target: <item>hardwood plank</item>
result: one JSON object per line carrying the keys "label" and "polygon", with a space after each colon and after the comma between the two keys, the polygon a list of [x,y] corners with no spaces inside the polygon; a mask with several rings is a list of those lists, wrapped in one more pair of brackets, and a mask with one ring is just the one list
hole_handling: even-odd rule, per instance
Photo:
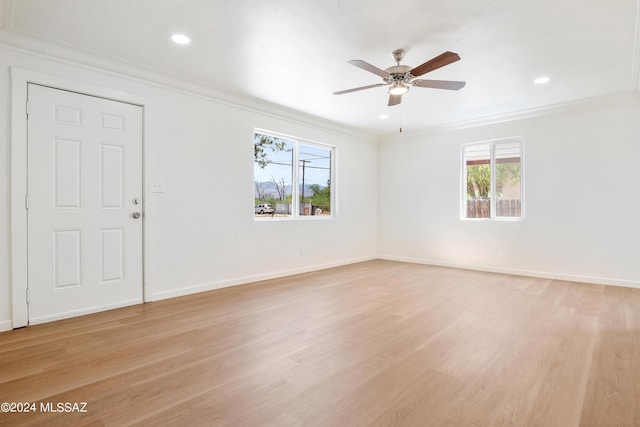
{"label": "hardwood plank", "polygon": [[87,402],[87,413],[57,413],[45,412],[0,414],[0,425],[76,425],[107,426],[136,425],[302,426],[349,425],[437,426],[560,425],[565,426],[640,425],[640,290],[377,260],[172,299],[0,333],[0,402]]}
{"label": "hardwood plank", "polygon": [[640,305],[628,302],[629,292],[623,288],[612,287],[605,289],[601,315],[599,319],[597,335],[596,337],[598,344],[594,354],[585,397],[585,405],[582,412],[582,425],[593,426],[606,424],[613,425],[638,425],[640,418],[640,386],[639,382],[640,368],[640,335],[637,330],[640,325],[638,312]]}

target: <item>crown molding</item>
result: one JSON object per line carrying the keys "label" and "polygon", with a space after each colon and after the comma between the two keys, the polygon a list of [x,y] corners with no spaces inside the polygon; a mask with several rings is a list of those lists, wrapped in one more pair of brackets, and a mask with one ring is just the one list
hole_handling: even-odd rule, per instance
{"label": "crown molding", "polygon": [[640,102],[640,93],[636,91],[628,91],[619,93],[612,94],[543,106],[520,110],[512,112],[452,123],[442,127],[454,130],[491,125],[533,118],[553,116],[561,115],[612,107],[619,105],[626,105]]}
{"label": "crown molding", "polygon": [[557,116],[620,106],[625,105],[631,105],[640,103],[640,92],[634,91],[628,91],[619,93],[577,100],[569,102],[561,103],[527,109],[496,115],[489,116],[434,126],[427,128],[410,132],[404,132],[400,137],[396,134],[390,134],[380,137],[379,141],[391,141],[403,137],[425,135],[449,131],[489,126],[494,125],[535,118]]}
{"label": "crown molding", "polygon": [[637,0],[637,6],[634,57],[632,67],[632,83],[629,91],[620,93],[531,108],[505,113],[427,127],[410,131],[401,134],[370,131],[329,120],[280,105],[244,95],[223,92],[203,82],[191,80],[140,64],[126,61],[97,52],[20,32],[6,29],[10,24],[10,11],[13,4],[11,0],[0,0],[0,46],[29,55],[120,78],[185,94],[232,107],[339,134],[382,141],[440,132],[486,126],[526,119],[564,114],[609,107],[616,105],[640,102],[640,0]]}
{"label": "crown molding", "polygon": [[277,104],[244,95],[223,92],[202,82],[191,80],[135,63],[128,62],[97,52],[68,45],[52,40],[45,40],[23,33],[0,28],[0,47],[27,55],[122,79],[187,95],[235,108],[318,129],[338,134],[375,140],[375,133],[325,119]]}

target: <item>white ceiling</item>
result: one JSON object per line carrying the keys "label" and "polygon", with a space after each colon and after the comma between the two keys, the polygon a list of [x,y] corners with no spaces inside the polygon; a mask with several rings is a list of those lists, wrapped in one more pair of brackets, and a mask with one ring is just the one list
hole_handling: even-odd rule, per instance
{"label": "white ceiling", "polygon": [[[397,131],[399,126],[411,130],[505,114],[638,89],[638,0],[407,0],[395,3],[355,0],[6,0],[7,14],[4,25],[11,32],[70,46],[194,82],[242,99],[254,98],[380,134]],[[447,50],[459,53],[461,60],[421,77],[426,79],[465,80],[468,86],[457,92],[413,87],[400,106],[387,107],[387,86],[335,97],[334,91],[381,82],[379,77],[346,63],[352,59],[361,59],[383,69],[394,64],[390,53],[400,47],[407,51],[403,64],[416,66]],[[191,36],[192,44],[181,47],[170,42],[170,34],[178,31]],[[532,80],[546,74],[552,80],[544,86],[533,85]],[[382,112],[390,116],[386,121],[377,118]]]}

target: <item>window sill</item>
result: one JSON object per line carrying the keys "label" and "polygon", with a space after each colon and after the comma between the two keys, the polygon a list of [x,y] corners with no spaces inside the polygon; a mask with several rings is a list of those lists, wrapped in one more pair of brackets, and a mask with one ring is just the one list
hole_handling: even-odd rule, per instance
{"label": "window sill", "polygon": [[524,221],[524,217],[497,217],[495,218],[460,218],[461,221],[480,222],[492,221],[493,222],[520,222]]}
{"label": "window sill", "polygon": [[289,217],[272,217],[268,216],[264,217],[254,217],[254,222],[270,222],[293,221],[325,221],[332,220],[336,217],[332,215],[324,215],[320,216],[311,216]]}

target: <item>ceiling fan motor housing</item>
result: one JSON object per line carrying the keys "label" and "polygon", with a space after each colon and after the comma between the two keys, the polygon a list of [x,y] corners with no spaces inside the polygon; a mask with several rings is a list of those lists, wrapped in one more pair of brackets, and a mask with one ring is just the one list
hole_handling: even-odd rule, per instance
{"label": "ceiling fan motor housing", "polygon": [[388,78],[388,82],[399,81],[407,79],[409,77],[409,73],[412,69],[412,66],[402,65],[396,65],[390,67],[384,70],[391,76]]}

